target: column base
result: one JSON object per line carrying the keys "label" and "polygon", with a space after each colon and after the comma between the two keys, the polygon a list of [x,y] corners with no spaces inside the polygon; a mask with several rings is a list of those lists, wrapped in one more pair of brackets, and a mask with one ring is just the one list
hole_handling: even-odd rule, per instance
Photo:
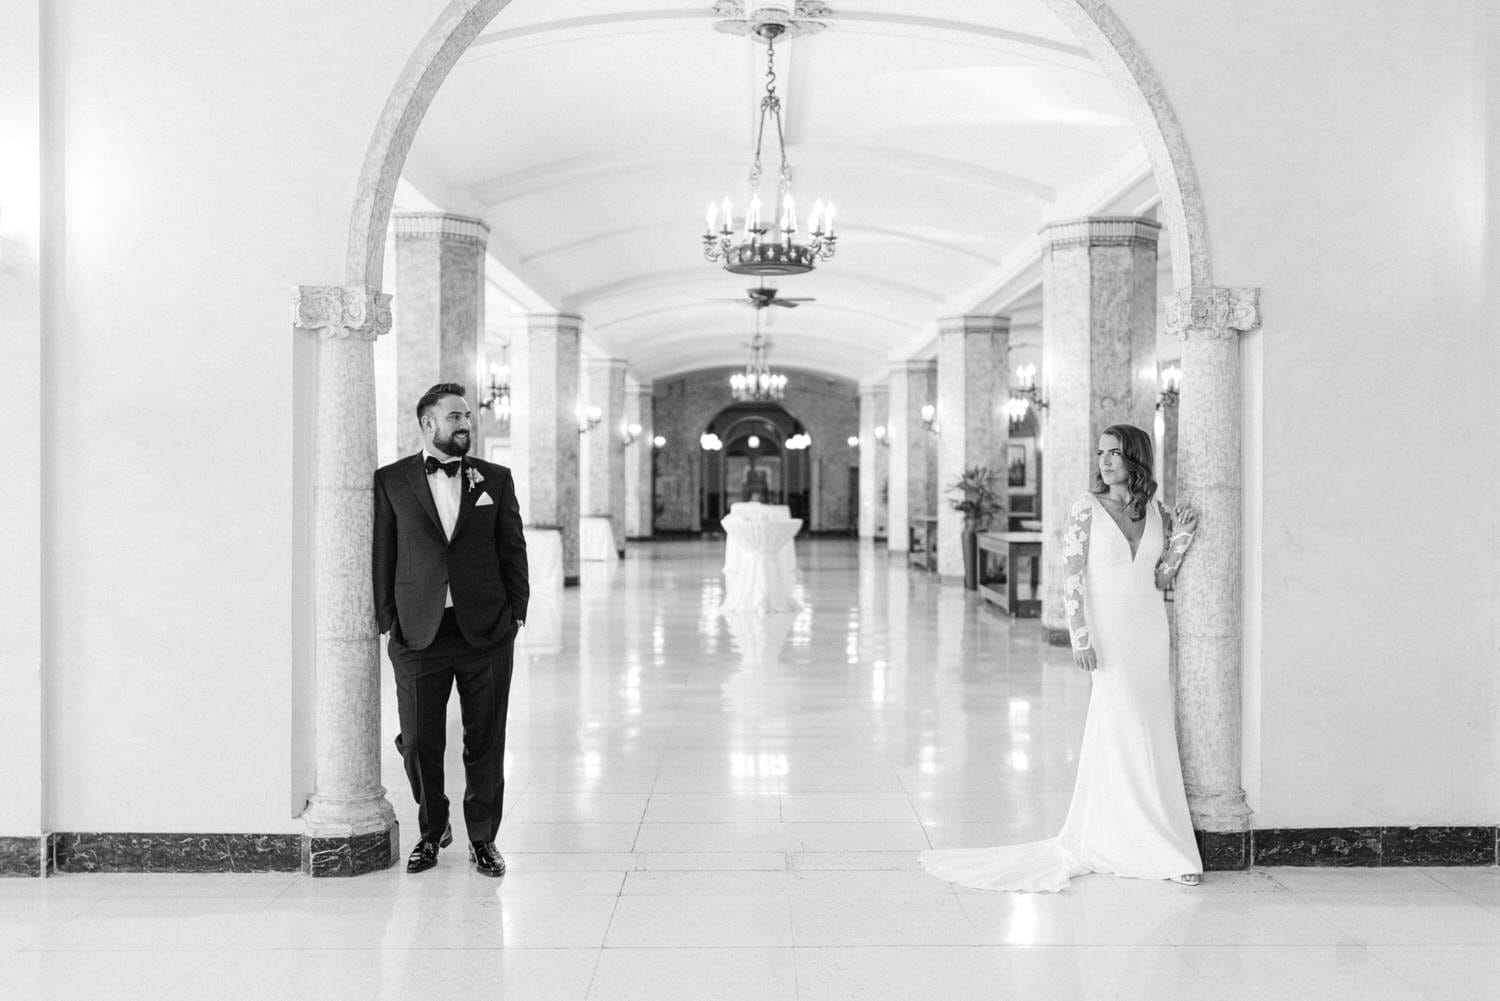
{"label": "column base", "polygon": [[305,829],[301,841],[301,871],[315,877],[350,877],[383,870],[395,864],[400,852],[399,825],[382,788],[376,797],[354,801],[321,801],[316,795],[303,816]]}
{"label": "column base", "polygon": [[564,576],[563,581],[563,587],[576,587],[580,586],[580,576]]}
{"label": "column base", "polygon": [[301,870],[314,877],[349,877],[362,875],[390,868],[399,857],[399,824],[393,821],[387,830],[347,836],[319,837],[303,834],[301,848]]}
{"label": "column base", "polygon": [[1251,835],[1249,831],[1233,832],[1194,831],[1195,836],[1205,872],[1236,871],[1249,868],[1251,860]]}

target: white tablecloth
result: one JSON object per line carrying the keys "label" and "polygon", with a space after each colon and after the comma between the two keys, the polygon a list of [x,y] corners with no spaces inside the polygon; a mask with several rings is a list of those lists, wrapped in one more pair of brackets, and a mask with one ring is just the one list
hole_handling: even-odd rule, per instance
{"label": "white tablecloth", "polygon": [[607,516],[583,516],[580,520],[580,559],[586,561],[612,561],[618,559],[618,553],[615,547],[611,519]]}
{"label": "white tablecloth", "polygon": [[[730,519],[749,521],[791,521],[788,506],[763,504],[758,502],[738,502],[731,504],[729,514],[720,524],[725,524],[727,534],[724,571],[727,577],[735,575],[744,550],[743,545],[727,530],[727,523]],[[787,545],[779,554],[782,570],[790,581],[796,581],[797,565],[795,545]]]}
{"label": "white tablecloth", "polygon": [[726,532],[725,590],[726,596],[720,611],[740,611],[764,613],[794,611],[802,607],[791,594],[795,576],[795,563],[787,559],[794,549],[792,541],[802,525],[801,519],[762,520],[726,516],[721,522]]}

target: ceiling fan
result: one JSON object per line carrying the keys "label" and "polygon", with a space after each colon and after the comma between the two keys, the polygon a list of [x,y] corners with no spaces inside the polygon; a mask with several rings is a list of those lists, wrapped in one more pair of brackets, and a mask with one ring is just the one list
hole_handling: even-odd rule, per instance
{"label": "ceiling fan", "polygon": [[789,308],[795,308],[802,303],[817,301],[813,298],[804,297],[796,298],[790,298],[778,297],[776,288],[760,287],[747,289],[747,297],[738,298],[710,299],[710,301],[746,303],[758,311],[774,305]]}

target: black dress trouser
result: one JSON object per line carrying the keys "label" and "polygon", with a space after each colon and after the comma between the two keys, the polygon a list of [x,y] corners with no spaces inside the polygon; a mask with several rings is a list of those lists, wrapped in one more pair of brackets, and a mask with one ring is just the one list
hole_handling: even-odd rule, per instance
{"label": "black dress trouser", "polygon": [[432,644],[421,650],[410,650],[393,635],[388,647],[394,670],[401,732],[394,740],[417,803],[421,839],[437,842],[449,820],[449,802],[444,791],[444,764],[447,730],[447,706],[455,681],[458,689],[463,730],[463,759],[466,785],[462,811],[469,841],[494,842],[500,826],[504,793],[504,761],[507,709],[512,676],[515,630],[502,642],[483,648],[471,647],[463,637],[450,607]]}

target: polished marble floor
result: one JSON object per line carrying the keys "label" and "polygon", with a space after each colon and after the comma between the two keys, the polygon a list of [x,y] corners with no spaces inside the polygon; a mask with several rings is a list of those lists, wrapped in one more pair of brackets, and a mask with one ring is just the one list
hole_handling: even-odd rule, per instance
{"label": "polished marble floor", "polygon": [[[512,699],[507,816],[499,843],[512,869],[500,883],[471,874],[460,850],[444,853],[436,870],[413,878],[398,869],[353,880],[312,880],[298,875],[88,876],[0,881],[0,999],[514,999],[518,1001],[1027,999],[1467,1001],[1500,993],[1500,871],[1491,869],[1273,870],[1208,875],[1199,889],[1088,876],[1062,896],[958,892],[915,867],[920,849],[1031,839],[1053,833],[1066,808],[1089,685],[1063,652],[1041,646],[1035,621],[1014,624],[976,599],[849,540],[799,541],[801,613],[763,618],[721,618],[720,543],[636,544],[621,564],[585,564],[582,587],[534,604]],[[415,815],[388,738],[385,776],[409,848]],[[448,773],[461,776],[454,728]]]}

